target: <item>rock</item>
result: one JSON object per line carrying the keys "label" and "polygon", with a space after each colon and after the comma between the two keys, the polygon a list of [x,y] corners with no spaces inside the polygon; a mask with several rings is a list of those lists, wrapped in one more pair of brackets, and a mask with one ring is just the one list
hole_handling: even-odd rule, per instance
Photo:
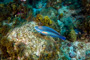
{"label": "rock", "polygon": [[[32,57],[28,57],[31,55],[34,60],[37,60],[39,56],[40,58],[41,54],[45,55],[44,54],[52,53],[54,47],[54,43],[53,40],[52,42],[53,38],[49,38],[49,39],[48,41],[47,37],[43,38],[44,36],[43,37],[38,33],[35,31],[34,27],[38,25],[34,22],[30,22],[20,27],[18,27],[14,29],[8,33],[8,37],[7,37],[9,41],[13,41],[15,43],[12,43],[9,45],[14,44],[14,45],[13,49],[15,50],[11,50],[10,48],[12,47],[8,46],[7,47],[7,52],[12,55],[13,54],[17,54],[20,59],[24,59],[26,57],[30,58]],[[49,48],[50,45],[51,48]],[[47,50],[48,53],[46,53]]]}
{"label": "rock", "polygon": [[[74,41],[73,43],[71,42],[65,43],[67,42],[63,42],[62,41],[61,46],[62,51],[63,49],[64,55],[70,56],[68,57],[72,59],[71,60],[75,59],[73,60],[81,59],[82,60],[89,59],[90,55],[90,43],[87,43],[78,41]],[[68,46],[69,43],[71,44],[72,43],[72,45]],[[75,50],[74,51],[74,49],[75,49]]]}

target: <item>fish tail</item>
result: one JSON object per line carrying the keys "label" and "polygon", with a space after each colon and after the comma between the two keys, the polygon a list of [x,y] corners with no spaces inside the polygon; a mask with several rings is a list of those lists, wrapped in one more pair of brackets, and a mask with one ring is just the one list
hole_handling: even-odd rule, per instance
{"label": "fish tail", "polygon": [[66,40],[66,37],[62,36],[59,36],[60,39],[65,40]]}

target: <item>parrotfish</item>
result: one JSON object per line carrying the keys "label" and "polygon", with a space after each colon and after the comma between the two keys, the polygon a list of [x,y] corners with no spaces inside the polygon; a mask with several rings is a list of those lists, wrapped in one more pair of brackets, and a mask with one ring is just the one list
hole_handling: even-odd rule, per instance
{"label": "parrotfish", "polygon": [[58,32],[51,28],[46,26],[35,26],[35,29],[40,33],[44,35],[50,36],[53,37],[57,37],[63,40],[66,40],[66,37],[60,35]]}

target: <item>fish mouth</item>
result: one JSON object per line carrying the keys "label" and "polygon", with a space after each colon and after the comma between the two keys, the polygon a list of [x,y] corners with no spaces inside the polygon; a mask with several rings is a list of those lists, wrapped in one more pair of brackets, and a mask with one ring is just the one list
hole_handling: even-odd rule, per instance
{"label": "fish mouth", "polygon": [[36,31],[37,30],[41,30],[41,32],[43,28],[41,27],[43,26],[35,26]]}
{"label": "fish mouth", "polygon": [[38,26],[33,27],[39,32],[42,32],[42,30],[38,28]]}

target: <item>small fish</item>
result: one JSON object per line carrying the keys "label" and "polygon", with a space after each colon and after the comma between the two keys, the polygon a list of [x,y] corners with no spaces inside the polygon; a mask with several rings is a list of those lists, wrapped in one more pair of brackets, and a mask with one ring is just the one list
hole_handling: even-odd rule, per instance
{"label": "small fish", "polygon": [[55,37],[57,37],[63,40],[67,39],[66,38],[66,37],[61,36],[58,32],[51,28],[44,26],[35,26],[35,29],[40,33],[44,35]]}

